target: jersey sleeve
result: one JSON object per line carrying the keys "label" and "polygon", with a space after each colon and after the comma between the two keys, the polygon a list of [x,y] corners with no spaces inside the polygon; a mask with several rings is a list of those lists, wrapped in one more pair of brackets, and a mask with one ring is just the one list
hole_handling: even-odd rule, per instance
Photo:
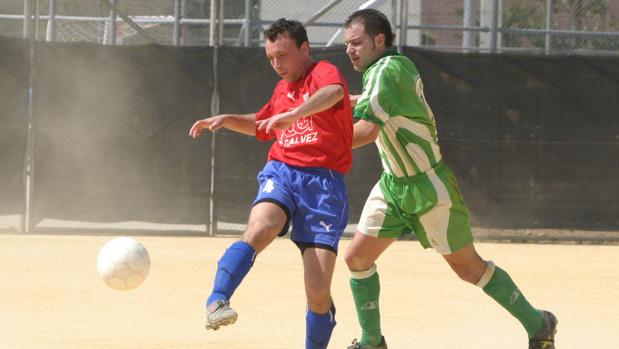
{"label": "jersey sleeve", "polygon": [[362,92],[354,109],[354,117],[368,121],[382,126],[386,122],[390,115],[394,115],[395,107],[404,89],[410,89],[414,86],[403,86],[398,67],[396,63],[387,59],[383,59],[377,63],[375,67],[364,75]]}

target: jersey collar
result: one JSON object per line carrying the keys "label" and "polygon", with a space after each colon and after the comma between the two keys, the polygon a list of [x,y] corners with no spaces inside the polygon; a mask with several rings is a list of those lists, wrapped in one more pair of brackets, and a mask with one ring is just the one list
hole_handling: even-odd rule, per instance
{"label": "jersey collar", "polygon": [[295,81],[294,82],[286,81],[288,85],[289,89],[300,85],[304,82],[306,77],[311,73],[313,69],[317,64],[319,62],[311,61],[307,68],[305,70],[299,78]]}
{"label": "jersey collar", "polygon": [[366,71],[370,68],[374,66],[377,62],[384,58],[388,56],[393,56],[400,55],[396,48],[394,47],[387,49],[383,54],[383,55],[378,58],[373,62],[366,68]]}

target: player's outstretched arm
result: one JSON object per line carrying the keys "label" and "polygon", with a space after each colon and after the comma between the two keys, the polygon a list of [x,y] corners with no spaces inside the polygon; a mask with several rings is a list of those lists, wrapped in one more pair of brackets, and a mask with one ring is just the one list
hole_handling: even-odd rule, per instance
{"label": "player's outstretched arm", "polygon": [[293,110],[275,115],[267,119],[261,120],[256,122],[259,130],[265,129],[268,134],[272,130],[280,129],[279,130],[287,128],[294,123],[297,119],[323,111],[333,106],[344,98],[345,91],[342,85],[336,84],[331,84],[321,88],[316,92],[302,104]]}
{"label": "player's outstretched arm", "polygon": [[352,148],[354,149],[366,145],[375,141],[378,136],[380,132],[380,126],[371,122],[364,120],[359,120],[354,124],[353,135]]}
{"label": "player's outstretched arm", "polygon": [[215,131],[223,127],[224,128],[237,132],[249,135],[254,136],[256,127],[255,123],[256,117],[256,113],[250,114],[223,114],[199,120],[190,128],[189,135],[194,138],[199,137],[202,132],[202,130],[207,129],[211,131]]}

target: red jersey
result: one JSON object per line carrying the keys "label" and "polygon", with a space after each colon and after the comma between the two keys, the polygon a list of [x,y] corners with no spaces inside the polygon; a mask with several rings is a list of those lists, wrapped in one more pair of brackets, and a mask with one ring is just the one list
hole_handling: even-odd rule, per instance
{"label": "red jersey", "polygon": [[272,97],[260,110],[256,115],[256,120],[263,120],[280,113],[289,111],[299,106],[319,89],[327,85],[336,84],[341,85],[345,92],[345,97],[330,108],[318,113],[297,119],[295,123],[286,130],[275,130],[268,134],[264,130],[256,131],[256,137],[261,141],[277,139],[269,151],[268,159],[280,161],[292,166],[303,167],[322,167],[345,173],[349,171],[352,161],[352,145],[353,123],[348,87],[344,78],[337,68],[326,60],[311,64],[301,78],[294,82],[280,80],[274,90]]}

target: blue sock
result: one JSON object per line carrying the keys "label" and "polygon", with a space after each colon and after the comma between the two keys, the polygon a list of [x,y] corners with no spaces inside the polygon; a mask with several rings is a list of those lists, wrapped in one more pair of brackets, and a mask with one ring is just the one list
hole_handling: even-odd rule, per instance
{"label": "blue sock", "polygon": [[306,314],[306,349],[326,349],[328,345],[331,335],[336,324],[335,317],[335,307],[333,306],[326,314],[318,314],[313,312],[308,308]]}
{"label": "blue sock", "polygon": [[239,240],[230,245],[218,262],[218,268],[215,276],[213,290],[206,303],[207,306],[218,300],[229,300],[232,295],[243,279],[247,274],[252,266],[255,259],[256,253],[253,247],[247,243]]}

